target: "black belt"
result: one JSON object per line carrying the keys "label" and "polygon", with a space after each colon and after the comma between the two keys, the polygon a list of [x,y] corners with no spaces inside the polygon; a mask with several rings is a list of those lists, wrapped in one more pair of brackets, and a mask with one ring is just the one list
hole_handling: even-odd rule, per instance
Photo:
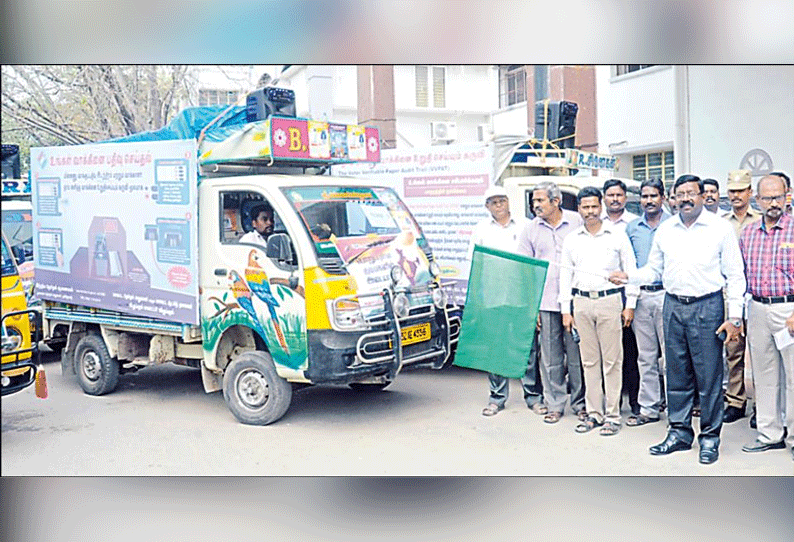
{"label": "black belt", "polygon": [[722,294],[722,290],[718,290],[702,296],[683,296],[677,295],[667,292],[667,295],[679,302],[683,304],[690,304],[699,301],[707,299]]}
{"label": "black belt", "polygon": [[572,292],[573,294],[594,299],[600,298],[608,295],[620,293],[623,291],[623,288],[617,288],[600,291],[583,291],[573,287]]}
{"label": "black belt", "polygon": [[773,304],[790,302],[794,302],[794,295],[778,296],[760,296],[752,295],[752,299],[763,304]]}
{"label": "black belt", "polygon": [[640,286],[640,290],[645,291],[654,292],[659,291],[663,289],[663,285],[662,284],[659,284],[655,285],[644,285]]}

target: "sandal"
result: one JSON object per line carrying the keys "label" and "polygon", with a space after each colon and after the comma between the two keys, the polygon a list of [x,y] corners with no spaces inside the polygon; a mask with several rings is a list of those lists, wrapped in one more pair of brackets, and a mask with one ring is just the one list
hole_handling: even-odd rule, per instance
{"label": "sandal", "polygon": [[495,415],[504,408],[497,405],[493,403],[489,403],[488,406],[483,409],[482,414],[483,416],[490,417]]}
{"label": "sandal", "polygon": [[632,415],[627,418],[626,425],[634,427],[656,422],[660,421],[660,417],[651,417],[640,414],[636,416]]}
{"label": "sandal", "polygon": [[529,407],[533,412],[539,415],[545,415],[549,413],[548,407],[541,403],[539,402]]}
{"label": "sandal", "polygon": [[590,431],[596,427],[602,425],[596,419],[592,417],[587,417],[584,421],[580,423],[574,428],[577,433],[585,433]]}
{"label": "sandal", "polygon": [[599,432],[603,436],[612,436],[618,433],[620,429],[620,425],[613,422],[606,422]]}
{"label": "sandal", "polygon": [[579,421],[584,421],[587,419],[588,415],[587,410],[584,409],[577,412],[577,417]]}
{"label": "sandal", "polygon": [[543,420],[547,423],[552,424],[559,422],[560,419],[562,415],[562,413],[558,412],[549,412],[549,413],[545,415]]}

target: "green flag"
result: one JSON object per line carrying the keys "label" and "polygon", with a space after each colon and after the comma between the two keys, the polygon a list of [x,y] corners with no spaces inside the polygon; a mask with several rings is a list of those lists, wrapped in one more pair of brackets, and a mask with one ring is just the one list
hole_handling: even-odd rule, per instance
{"label": "green flag", "polygon": [[460,337],[453,365],[476,369],[512,378],[519,378],[524,375],[532,346],[537,318],[549,262],[476,245],[474,249]]}

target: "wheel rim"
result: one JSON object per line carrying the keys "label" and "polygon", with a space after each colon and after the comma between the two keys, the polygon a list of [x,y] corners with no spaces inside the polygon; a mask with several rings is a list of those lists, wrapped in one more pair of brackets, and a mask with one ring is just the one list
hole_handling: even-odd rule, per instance
{"label": "wheel rim", "polygon": [[235,384],[237,395],[245,406],[252,408],[256,408],[261,406],[266,403],[269,397],[269,387],[266,379],[264,375],[258,371],[252,369],[248,369],[238,374]]}
{"label": "wheel rim", "polygon": [[83,356],[81,365],[84,376],[90,380],[94,381],[98,380],[101,374],[101,364],[99,356],[95,351],[88,351]]}

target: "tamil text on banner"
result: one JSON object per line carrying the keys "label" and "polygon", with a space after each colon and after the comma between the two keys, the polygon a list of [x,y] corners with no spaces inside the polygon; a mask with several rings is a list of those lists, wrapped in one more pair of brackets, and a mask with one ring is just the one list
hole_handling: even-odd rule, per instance
{"label": "tamil text on banner", "polygon": [[31,149],[34,214],[34,242],[36,290],[40,299],[119,311],[130,314],[192,324],[198,323],[198,254],[196,141],[192,140],[171,140],[97,144]]}
{"label": "tamil text on banner", "polygon": [[518,379],[524,375],[531,348],[548,266],[548,262],[476,245],[473,254],[461,333],[454,364]]}
{"label": "tamil text on banner", "polygon": [[488,144],[459,144],[421,148],[395,149],[381,150],[380,164],[346,164],[333,167],[333,174],[359,177],[394,188],[413,213],[432,249],[435,260],[440,265],[444,282],[451,286],[451,300],[460,304],[465,300],[468,271],[467,249],[473,226],[488,215],[482,198],[487,188],[493,184],[493,149]]}

